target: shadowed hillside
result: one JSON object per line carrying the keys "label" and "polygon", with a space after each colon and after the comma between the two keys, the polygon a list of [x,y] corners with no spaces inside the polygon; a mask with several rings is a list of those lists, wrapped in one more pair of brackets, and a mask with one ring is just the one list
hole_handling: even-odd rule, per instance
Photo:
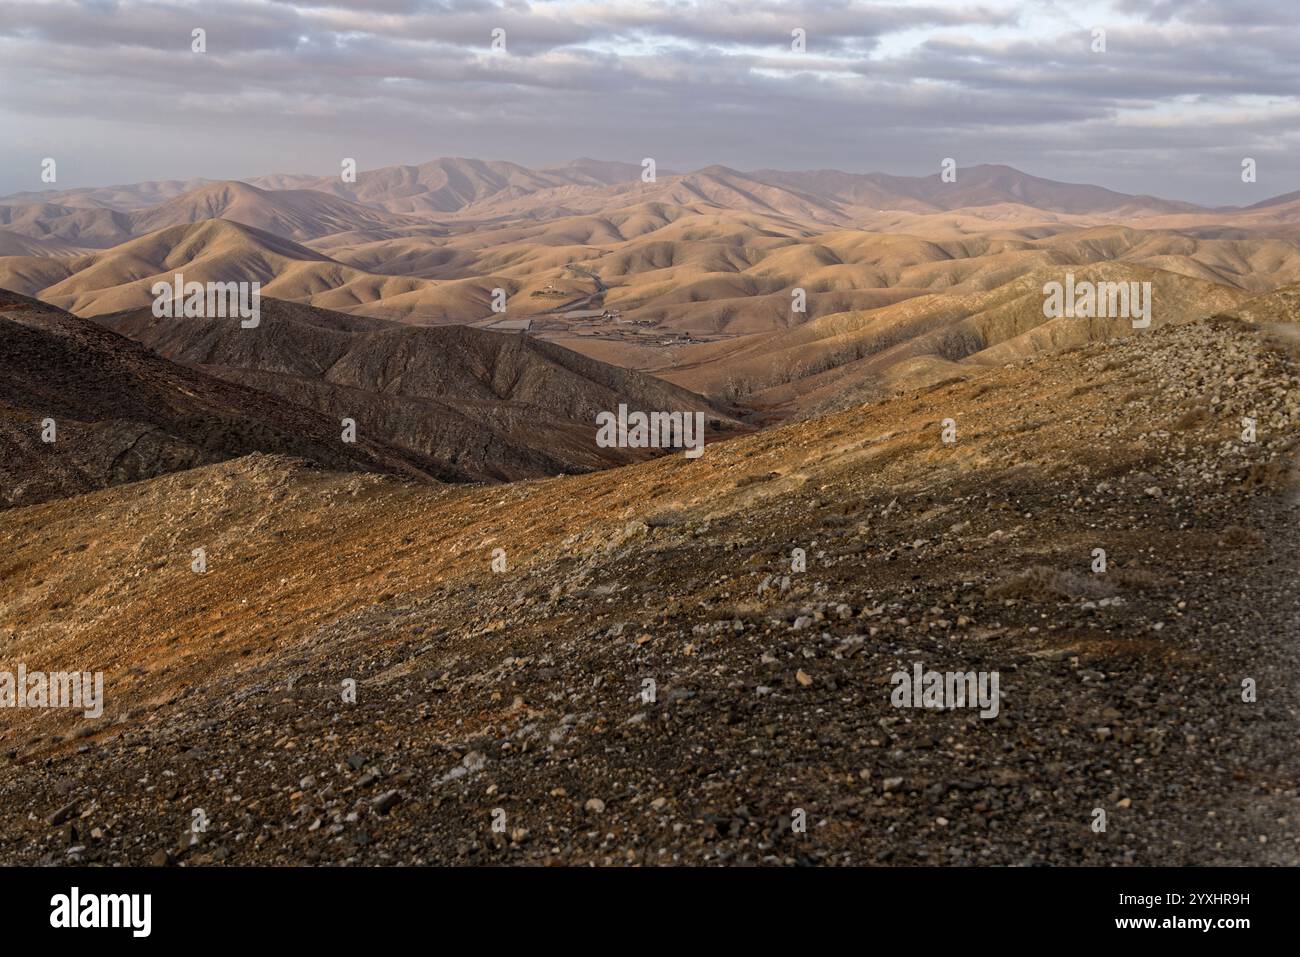
{"label": "shadowed hillside", "polygon": [[[297,404],[169,362],[127,338],[42,303],[0,289],[0,503],[7,506],[28,504],[204,465],[255,452],[294,455],[331,469],[391,472],[414,478],[462,476],[420,455],[404,452],[372,437],[353,445],[342,443],[337,422]],[[52,442],[42,439],[50,434],[45,420],[53,420]]]}
{"label": "shadowed hillside", "polygon": [[168,358],[338,416],[355,418],[361,432],[419,453],[481,480],[506,480],[623,464],[648,456],[647,450],[596,447],[596,414],[618,409],[704,412],[712,429],[737,425],[730,415],[704,398],[644,374],[611,366],[532,338],[463,327],[411,327],[264,298],[260,326],[250,330],[228,320],[158,319],[147,309],[99,319],[101,323],[139,341]]}

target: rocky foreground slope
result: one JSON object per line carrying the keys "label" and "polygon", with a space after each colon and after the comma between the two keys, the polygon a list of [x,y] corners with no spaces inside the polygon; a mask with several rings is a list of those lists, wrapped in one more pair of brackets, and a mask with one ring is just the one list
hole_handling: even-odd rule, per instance
{"label": "rocky foreground slope", "polygon": [[[694,462],[679,455],[596,474],[486,488],[434,486],[312,469],[290,458],[256,455],[0,515],[0,652],[6,667],[103,670],[106,702],[102,719],[16,709],[0,725],[0,861],[7,863],[455,863],[1300,864],[1297,799],[1296,499],[1292,455],[1300,406],[1300,374],[1283,331],[1220,317],[973,373],[970,378],[713,446]],[[999,672],[999,714],[892,707],[890,675],[914,668]],[[208,572],[190,572],[190,548],[207,548]],[[806,550],[806,572],[791,569],[794,548]],[[1091,571],[1097,548],[1108,553],[1105,573]]]}

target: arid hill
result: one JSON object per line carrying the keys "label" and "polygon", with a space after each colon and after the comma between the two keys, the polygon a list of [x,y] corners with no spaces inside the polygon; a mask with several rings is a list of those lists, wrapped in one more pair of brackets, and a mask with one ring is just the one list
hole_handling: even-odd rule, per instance
{"label": "arid hill", "polygon": [[155,206],[121,211],[108,207],[85,207],[50,203],[0,206],[1,235],[14,235],[40,240],[52,238],[83,247],[108,248],[164,228],[221,218],[298,241],[357,230],[394,229],[429,226],[424,219],[393,215],[317,191],[305,190],[264,190],[240,181],[207,183]]}
{"label": "arid hill", "polygon": [[210,219],[225,219],[300,242],[324,236],[353,231],[423,227],[429,225],[424,219],[386,213],[314,190],[265,190],[240,182],[220,182],[206,185],[153,208],[131,214],[134,235],[143,235],[169,226],[190,224]]}
{"label": "arid hill", "polygon": [[761,170],[751,174],[756,180],[783,184],[850,205],[918,211],[951,210],[1008,203],[1014,203],[1058,213],[1118,213],[1129,216],[1153,213],[1194,212],[1202,209],[1194,204],[1120,193],[1097,186],[1059,182],[1027,174],[1008,166],[983,164],[959,169],[955,182],[944,182],[939,173],[913,177],[878,174],[849,174],[831,170],[800,172]]}
{"label": "arid hill", "polygon": [[[946,379],[969,377],[983,366],[1006,363],[1038,354],[1133,335],[1131,318],[1045,318],[1043,284],[1063,279],[1065,267],[1041,267],[985,291],[975,284],[963,284],[945,293],[922,295],[876,309],[824,315],[789,330],[693,347],[679,352],[677,369],[663,371],[666,378],[707,394],[724,395],[752,406],[802,412],[839,408]],[[1152,327],[1206,317],[1232,308],[1248,296],[1232,287],[1118,262],[1068,267],[1079,282],[1150,283]]]}
{"label": "arid hill", "polygon": [[359,172],[355,183],[346,183],[338,176],[321,177],[281,175],[258,178],[253,183],[273,189],[292,188],[316,190],[396,213],[450,214],[485,201],[495,202],[517,200],[537,192],[561,189],[602,188],[639,179],[642,168],[637,164],[581,159],[562,167],[534,171],[514,163],[460,158],[440,158],[415,166],[397,166]]}
{"label": "arid hill", "polygon": [[112,246],[123,242],[132,236],[131,214],[106,207],[65,205],[43,202],[32,202],[13,205],[0,205],[0,235],[4,236],[4,247],[13,249],[18,241],[56,244],[74,251]]}
{"label": "arid hill", "polygon": [[122,210],[140,209],[158,205],[183,194],[214,182],[204,178],[192,178],[185,180],[163,180],[111,186],[57,190],[25,191],[0,198],[4,204],[49,203],[66,206]]}
{"label": "arid hill", "polygon": [[[115,312],[149,303],[151,283],[181,272],[200,281],[260,281],[267,295],[355,314],[420,324],[489,322],[502,318],[491,311],[493,289],[505,290],[509,316],[536,318],[536,335],[617,364],[665,370],[693,357],[674,347],[790,328],[823,316],[880,309],[922,296],[984,293],[1045,268],[1125,263],[1257,293],[1300,278],[1300,243],[1274,238],[1200,238],[1169,230],[1140,230],[1116,225],[1066,229],[1035,237],[1032,230],[943,239],[842,228],[822,229],[787,218],[701,208],[641,206],[604,214],[446,231],[431,228],[345,232],[302,243],[222,219],[168,228],[91,255],[0,256],[0,283],[87,316]],[[562,314],[594,307],[619,311],[620,321],[602,320],[576,332]],[[806,293],[806,312],[792,310],[792,296],[798,288]]]}
{"label": "arid hill", "polygon": [[355,305],[385,301],[405,301],[429,294],[433,284],[418,279],[372,275],[340,263],[283,237],[223,219],[167,227],[104,251],[79,256],[0,258],[0,285],[38,298],[83,316],[94,316],[152,304],[154,282],[172,282],[178,272],[189,282],[260,282],[266,295],[326,304]]}
{"label": "arid hill", "polygon": [[618,368],[532,338],[463,327],[411,327],[263,298],[260,326],[248,330],[229,320],[158,319],[147,309],[99,318],[101,323],[146,345],[168,359],[317,409],[333,418],[353,417],[360,431],[438,461],[479,480],[508,480],[625,464],[656,453],[634,449],[596,447],[596,414],[626,405],[632,410],[705,413],[711,430],[738,425],[724,409],[695,394],[642,373]]}
{"label": "arid hill", "polygon": [[[150,283],[182,270],[204,281],[261,281],[268,296],[353,314],[419,325],[495,323],[494,295],[505,293],[508,317],[534,319],[533,335],[606,362],[683,379],[704,358],[752,352],[750,337],[785,333],[811,320],[847,314],[881,315],[909,300],[953,296],[956,303],[1050,269],[1121,263],[1258,294],[1300,279],[1300,203],[1291,192],[1239,209],[1212,209],[1035,177],[1002,165],[959,168],[955,183],[934,174],[912,177],[837,172],[741,171],[718,165],[643,181],[639,164],[584,161],[545,170],[468,159],[440,159],[419,165],[361,171],[353,183],[336,176],[274,175],[246,183],[192,181],[22,194],[0,204],[0,284],[90,317],[145,306]],[[756,378],[770,382],[789,371],[773,364]],[[804,311],[791,309],[798,289],[807,297]],[[733,378],[754,378],[748,366]]]}
{"label": "arid hill", "polygon": [[257,452],[292,455],[329,468],[388,472],[421,479],[463,477],[417,454],[401,452],[380,439],[368,437],[352,446],[341,441],[338,423],[316,412],[268,394],[236,385],[168,361],[124,337],[38,301],[0,289],[0,506],[24,505],[161,475]]}

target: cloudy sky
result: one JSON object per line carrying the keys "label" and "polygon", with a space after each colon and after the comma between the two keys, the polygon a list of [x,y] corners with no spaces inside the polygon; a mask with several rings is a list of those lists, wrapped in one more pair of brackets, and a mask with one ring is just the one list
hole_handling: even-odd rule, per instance
{"label": "cloudy sky", "polygon": [[[140,0],[1,0],[0,10],[0,194],[39,188],[42,158],[56,158],[59,188],[190,177],[235,178],[278,172],[335,173],[346,155],[364,169],[454,155],[553,166],[581,156],[636,162],[653,156],[662,168],[687,169],[718,163],[742,169],[769,167],[930,174],[947,155],[963,164],[1004,162],[1038,175],[1214,204],[1250,203],[1300,187],[1300,0],[987,0],[975,3],[739,0],[313,0]],[[1241,160],[1257,159],[1258,183],[1241,183]],[[207,53],[191,52],[195,28],[206,30]],[[791,50],[794,29],[806,30],[806,51]],[[1105,30],[1105,53],[1092,50],[1097,29]],[[491,48],[496,29],[504,30],[505,51]]]}

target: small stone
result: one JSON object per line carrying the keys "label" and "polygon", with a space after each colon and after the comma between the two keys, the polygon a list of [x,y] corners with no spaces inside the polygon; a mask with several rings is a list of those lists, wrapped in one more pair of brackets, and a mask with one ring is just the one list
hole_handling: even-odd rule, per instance
{"label": "small stone", "polygon": [[591,798],[586,802],[584,806],[587,811],[593,813],[602,813],[605,809],[605,804],[600,798]]}
{"label": "small stone", "polygon": [[50,826],[57,826],[70,818],[77,810],[78,804],[74,801],[63,806],[46,817],[45,821]]}

